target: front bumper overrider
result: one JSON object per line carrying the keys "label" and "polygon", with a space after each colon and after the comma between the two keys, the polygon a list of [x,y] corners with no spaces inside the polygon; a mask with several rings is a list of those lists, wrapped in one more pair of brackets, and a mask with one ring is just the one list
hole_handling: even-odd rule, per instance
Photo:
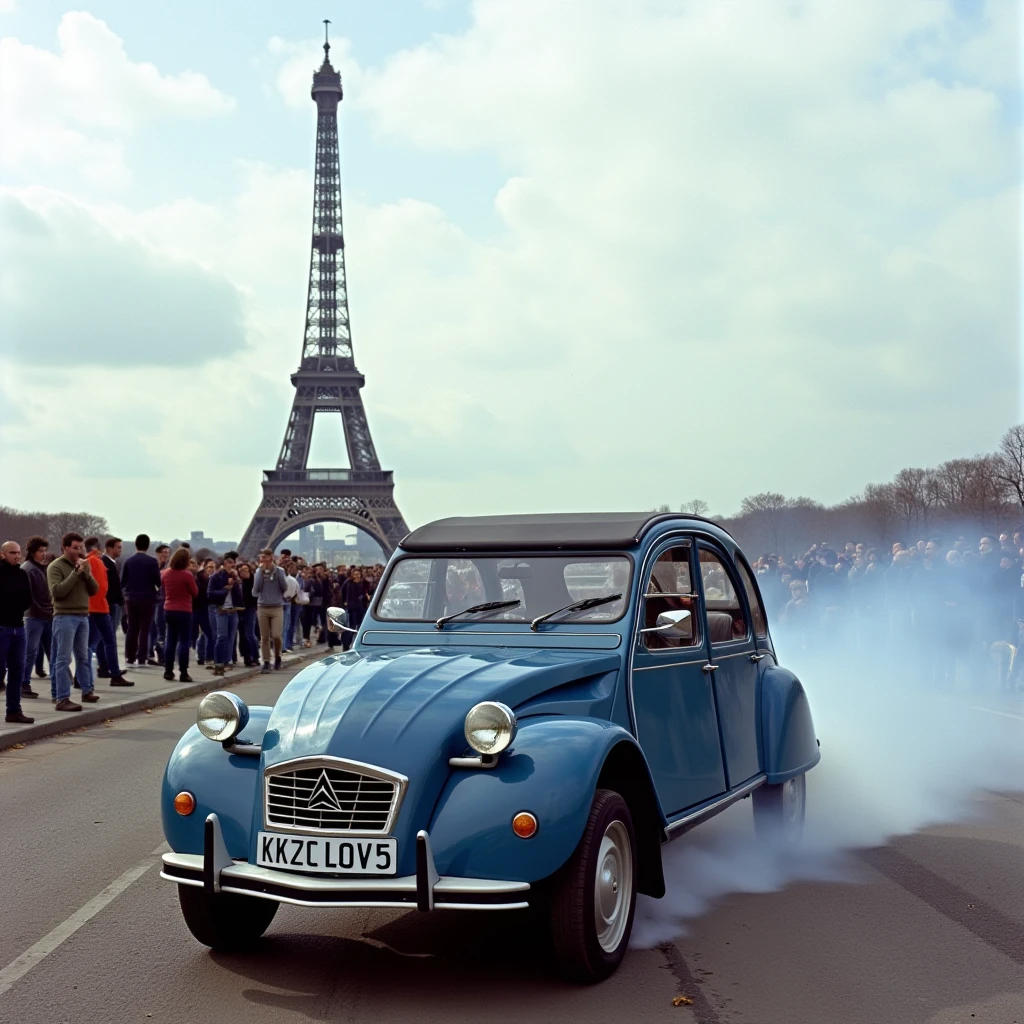
{"label": "front bumper overrider", "polygon": [[417,874],[403,877],[325,877],[282,871],[233,860],[227,852],[217,814],[210,814],[205,822],[203,855],[168,853],[163,855],[161,877],[179,884],[205,888],[210,893],[224,892],[241,894],[301,906],[333,908],[403,908],[425,911],[436,909],[507,910],[528,908],[529,882],[439,876],[435,868],[428,833],[421,830],[417,835]]}

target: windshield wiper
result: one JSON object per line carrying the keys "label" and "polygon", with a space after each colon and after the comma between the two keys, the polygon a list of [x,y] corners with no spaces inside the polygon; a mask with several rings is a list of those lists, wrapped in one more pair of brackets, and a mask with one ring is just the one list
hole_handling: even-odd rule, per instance
{"label": "windshield wiper", "polygon": [[532,620],[530,626],[531,630],[536,631],[538,624],[559,614],[585,610],[621,599],[622,593],[584,599],[563,607],[541,615]]}
{"label": "windshield wiper", "polygon": [[466,614],[496,610],[518,606],[521,602],[517,599],[512,600],[488,602],[472,606],[442,617],[435,621],[435,626],[439,629],[443,629],[444,624],[454,619],[459,616]]}

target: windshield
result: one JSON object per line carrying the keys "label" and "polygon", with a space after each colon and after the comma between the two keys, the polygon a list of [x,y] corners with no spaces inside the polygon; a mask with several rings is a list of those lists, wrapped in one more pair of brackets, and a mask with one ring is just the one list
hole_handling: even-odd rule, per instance
{"label": "windshield", "polygon": [[598,606],[565,611],[547,621],[552,625],[560,623],[601,623],[615,621],[623,615],[628,601],[631,561],[623,555],[613,555],[594,562],[577,556],[534,555],[510,557],[407,557],[396,562],[383,585],[374,612],[377,619],[433,622],[477,605],[516,600],[518,605],[469,613],[459,617],[458,622],[528,622],[582,600],[620,595],[614,600]]}

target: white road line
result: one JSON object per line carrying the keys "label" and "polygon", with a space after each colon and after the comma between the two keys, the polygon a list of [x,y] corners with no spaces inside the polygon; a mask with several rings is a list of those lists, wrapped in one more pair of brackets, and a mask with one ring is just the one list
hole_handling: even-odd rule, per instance
{"label": "white road line", "polygon": [[60,946],[72,935],[154,865],[161,854],[169,849],[166,843],[162,843],[158,848],[135,866],[127,870],[77,911],[26,950],[0,971],[0,996],[4,995],[15,983]]}
{"label": "white road line", "polygon": [[1024,715],[1002,711],[980,706],[970,706],[971,710],[981,711],[1000,716],[1014,719],[1024,721]]}

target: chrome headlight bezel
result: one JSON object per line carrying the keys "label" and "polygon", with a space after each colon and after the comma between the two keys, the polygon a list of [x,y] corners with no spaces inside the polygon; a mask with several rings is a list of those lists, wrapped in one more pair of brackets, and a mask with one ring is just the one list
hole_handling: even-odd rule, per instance
{"label": "chrome headlight bezel", "polygon": [[[514,740],[517,729],[517,719],[512,709],[503,703],[495,701],[484,701],[476,705],[467,713],[464,726],[465,738],[470,747],[478,753],[487,756],[495,756],[508,748]],[[494,736],[490,744],[486,738],[487,730],[493,730]]]}
{"label": "chrome headlight bezel", "polygon": [[[249,713],[247,705],[236,694],[226,691],[212,691],[203,697],[197,710],[197,727],[204,737],[216,742],[227,743],[234,739],[248,723]],[[217,722],[223,723],[218,727]]]}

